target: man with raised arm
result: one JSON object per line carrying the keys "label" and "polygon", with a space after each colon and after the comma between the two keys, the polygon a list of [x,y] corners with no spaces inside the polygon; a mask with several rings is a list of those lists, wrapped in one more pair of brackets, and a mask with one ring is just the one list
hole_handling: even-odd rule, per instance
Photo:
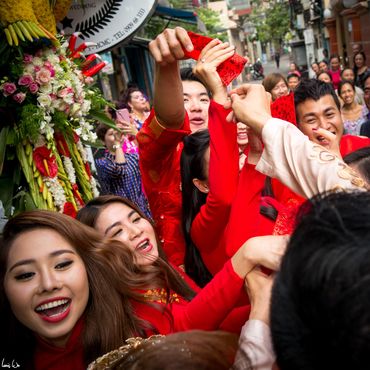
{"label": "man with raised arm", "polygon": [[[153,110],[137,136],[139,145],[140,165],[144,187],[163,247],[170,261],[176,265],[182,265],[184,260],[185,244],[181,229],[180,157],[183,137],[198,130],[208,128],[209,109],[213,109],[209,94],[211,93],[217,109],[224,110],[223,105],[227,98],[226,89],[216,71],[217,66],[234,54],[235,49],[227,43],[222,43],[218,40],[213,40],[203,49],[196,69],[197,75],[202,78],[202,82],[189,70],[180,71],[179,61],[185,57],[184,49],[189,51],[193,50],[193,45],[185,29],[178,27],[174,29],[167,29],[159,35],[148,45],[155,62],[154,101]],[[202,68],[202,64],[207,65],[207,68]]]}

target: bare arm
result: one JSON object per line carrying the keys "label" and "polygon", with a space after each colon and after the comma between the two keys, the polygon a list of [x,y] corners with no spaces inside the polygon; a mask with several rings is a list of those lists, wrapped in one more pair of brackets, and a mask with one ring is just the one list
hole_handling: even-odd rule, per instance
{"label": "bare arm", "polygon": [[156,39],[150,42],[149,49],[156,63],[154,85],[154,109],[158,119],[163,126],[167,128],[174,129],[180,128],[184,120],[185,112],[183,97],[183,92],[179,69],[178,61],[186,57],[182,48],[183,47],[190,51],[194,48],[186,30],[180,27],[173,29],[167,29],[156,37]]}

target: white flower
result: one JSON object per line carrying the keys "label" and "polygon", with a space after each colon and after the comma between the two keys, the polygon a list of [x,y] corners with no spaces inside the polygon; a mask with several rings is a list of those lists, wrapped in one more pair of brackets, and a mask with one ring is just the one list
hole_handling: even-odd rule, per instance
{"label": "white flower", "polygon": [[70,158],[66,156],[62,156],[63,160],[64,167],[66,171],[68,178],[70,181],[72,185],[76,183],[76,175],[71,158]]}
{"label": "white flower", "polygon": [[49,55],[47,55],[47,60],[54,66],[59,64],[59,57],[57,55],[53,54]]}
{"label": "white flower", "polygon": [[49,94],[53,92],[53,87],[52,83],[50,83],[40,86],[39,91],[40,93],[45,94]]}
{"label": "white flower", "polygon": [[38,103],[43,107],[50,107],[52,101],[49,95],[47,94],[40,94],[37,99]]}
{"label": "white flower", "polygon": [[90,183],[92,190],[94,198],[98,197],[100,195],[98,190],[97,188],[97,184],[94,177],[92,176],[91,175]]}
{"label": "white flower", "polygon": [[39,67],[43,66],[43,60],[39,57],[34,57],[32,60],[32,64],[35,66],[39,66]]}
{"label": "white flower", "polygon": [[66,198],[65,193],[63,188],[56,177],[52,178],[48,177],[44,177],[43,179],[48,189],[51,193],[53,197],[54,203],[57,207],[60,212],[62,212],[64,207],[64,205],[66,202]]}

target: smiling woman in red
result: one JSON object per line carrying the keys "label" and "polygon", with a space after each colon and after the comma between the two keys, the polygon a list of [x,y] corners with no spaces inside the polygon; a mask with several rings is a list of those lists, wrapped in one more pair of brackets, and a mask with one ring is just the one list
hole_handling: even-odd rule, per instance
{"label": "smiling woman in red", "polygon": [[141,292],[149,287],[162,287],[189,299],[195,294],[164,261],[158,260],[156,265],[163,266],[161,270],[136,264],[136,255],[119,241],[110,239],[104,240],[99,233],[68,216],[56,212],[44,211],[24,212],[9,221],[4,228],[0,251],[0,324],[6,343],[2,344],[1,355],[5,362],[14,360],[21,368],[43,370],[86,369],[88,363],[97,357],[119,346],[129,337],[146,335],[147,331],[153,327],[150,323],[137,317],[134,312],[132,302],[146,306],[148,302]]}

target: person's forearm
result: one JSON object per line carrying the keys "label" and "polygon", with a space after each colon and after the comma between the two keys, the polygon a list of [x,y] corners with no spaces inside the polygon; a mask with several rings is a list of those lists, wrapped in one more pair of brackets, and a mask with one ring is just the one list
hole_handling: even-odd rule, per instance
{"label": "person's forearm", "polygon": [[118,163],[125,163],[126,161],[126,159],[122,148],[122,144],[121,143],[117,143],[115,147],[115,162]]}
{"label": "person's forearm", "polygon": [[365,183],[358,175],[339,158],[324,148],[312,142],[300,131],[293,124],[277,119],[270,119],[264,127],[262,134],[262,138],[265,146],[261,159],[256,166],[256,170],[268,176],[274,177],[297,193],[305,197],[310,198],[318,193],[328,191],[332,189],[364,189]]}
{"label": "person's forearm", "polygon": [[156,64],[155,78],[154,83],[154,108],[157,117],[160,123],[167,128],[176,129],[180,128],[182,126],[185,114],[182,83],[181,81],[178,63],[174,63],[168,64],[164,67]]}

